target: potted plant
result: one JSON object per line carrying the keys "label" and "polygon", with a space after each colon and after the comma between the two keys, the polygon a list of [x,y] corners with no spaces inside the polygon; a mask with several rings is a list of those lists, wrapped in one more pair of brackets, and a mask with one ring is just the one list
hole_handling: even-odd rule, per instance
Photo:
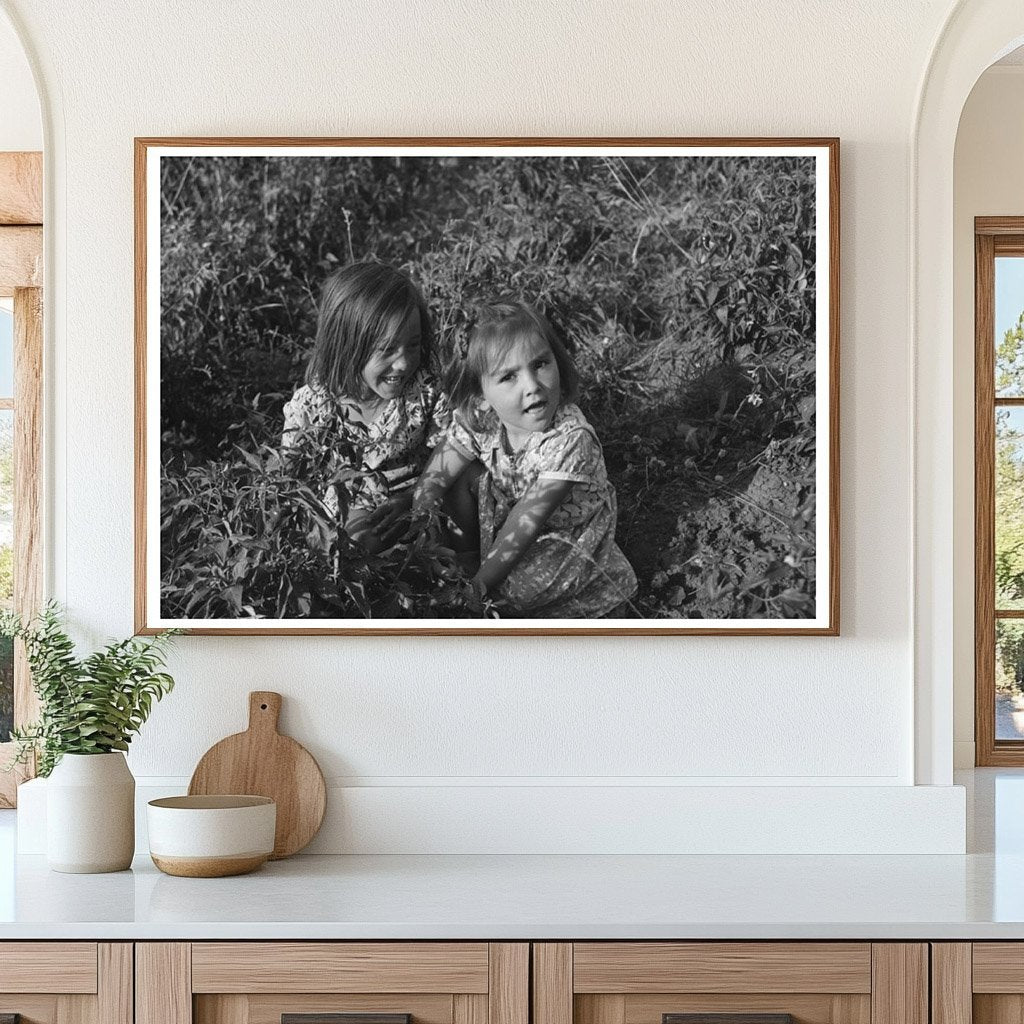
{"label": "potted plant", "polygon": [[12,765],[26,761],[35,754],[38,775],[47,777],[47,858],[51,869],[68,872],[98,872],[122,870],[130,865],[134,851],[134,780],[123,756],[133,736],[148,718],[154,704],[173,688],[173,679],[162,669],[173,630],[150,638],[134,637],[112,643],[82,658],[76,656],[73,642],[62,624],[58,607],[51,602],[36,619],[26,624],[13,612],[0,612],[0,634],[23,641],[33,686],[41,704],[37,722],[11,732],[18,751]]}

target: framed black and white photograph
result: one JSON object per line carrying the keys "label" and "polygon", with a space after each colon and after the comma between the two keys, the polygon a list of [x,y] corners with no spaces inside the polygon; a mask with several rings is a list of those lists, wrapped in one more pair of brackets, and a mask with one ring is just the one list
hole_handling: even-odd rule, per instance
{"label": "framed black and white photograph", "polygon": [[839,146],[837,139],[150,139],[136,139],[136,630],[145,633],[178,626],[199,633],[498,634],[838,634],[838,472]]}

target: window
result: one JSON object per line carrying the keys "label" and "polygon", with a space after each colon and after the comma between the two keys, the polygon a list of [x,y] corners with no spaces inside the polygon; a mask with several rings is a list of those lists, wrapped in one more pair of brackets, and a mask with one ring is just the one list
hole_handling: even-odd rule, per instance
{"label": "window", "polygon": [[[0,606],[14,608],[24,617],[32,616],[40,608],[42,588],[41,519],[42,245],[42,162],[40,153],[0,153]],[[9,742],[10,728],[34,719],[36,709],[23,652],[0,640],[0,765],[5,766],[15,753]],[[13,806],[21,774],[0,772],[0,806]]]}
{"label": "window", "polygon": [[975,438],[976,486],[976,762],[980,765],[1024,765],[1024,218],[976,218],[976,415]]}

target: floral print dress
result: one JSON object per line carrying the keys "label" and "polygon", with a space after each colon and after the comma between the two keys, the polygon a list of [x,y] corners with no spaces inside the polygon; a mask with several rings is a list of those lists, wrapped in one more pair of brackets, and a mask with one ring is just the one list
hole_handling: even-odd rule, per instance
{"label": "floral print dress", "polygon": [[520,451],[512,451],[503,426],[476,432],[459,416],[454,417],[448,441],[466,456],[481,461],[485,468],[478,485],[481,555],[485,558],[512,509],[537,479],[572,481],[571,492],[549,517],[540,535],[520,559],[500,587],[497,595],[528,617],[561,618],[600,618],[634,595],[638,585],[633,568],[615,542],[616,496],[607,476],[602,449],[595,432],[576,405],[562,404],[547,431],[532,433]]}
{"label": "floral print dress", "polygon": [[[356,450],[360,462],[352,467],[360,473],[349,485],[351,508],[370,511],[415,484],[432,450],[443,438],[452,418],[447,398],[429,372],[420,368],[399,396],[389,401],[375,421],[369,424],[353,420],[348,405],[319,384],[308,384],[300,387],[284,407],[283,446],[287,448],[299,444],[304,434],[341,449]],[[339,504],[333,487],[324,500],[335,512]],[[338,469],[343,466],[343,458],[339,452]]]}

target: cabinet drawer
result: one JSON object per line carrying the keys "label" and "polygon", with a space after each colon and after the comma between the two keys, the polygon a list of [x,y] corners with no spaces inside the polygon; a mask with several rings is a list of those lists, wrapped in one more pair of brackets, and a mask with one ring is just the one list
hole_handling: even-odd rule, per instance
{"label": "cabinet drawer", "polygon": [[1024,943],[991,942],[991,943],[973,943],[972,968],[972,989],[975,994],[1024,994]]}
{"label": "cabinet drawer", "polygon": [[45,993],[90,994],[96,993],[98,979],[97,946],[95,942],[8,942],[0,945],[0,993]]}
{"label": "cabinet drawer", "polygon": [[310,993],[402,992],[407,993],[488,993],[489,956],[488,943],[409,943],[196,943],[192,945],[192,987],[194,993]]}
{"label": "cabinet drawer", "polygon": [[23,1024],[132,1024],[132,947],[129,943],[61,942],[0,942],[0,1017],[18,1014]]}
{"label": "cabinet drawer", "polygon": [[928,952],[924,943],[884,944],[849,942],[596,942],[571,944],[539,943],[534,946],[534,1024],[902,1024],[928,1024]]}
{"label": "cabinet drawer", "polygon": [[529,1024],[529,946],[524,943],[438,942],[204,942],[200,943],[141,943],[136,946],[137,1024],[403,1024],[407,1017],[409,1024]]}
{"label": "cabinet drawer", "polygon": [[579,943],[574,945],[573,983],[574,993],[645,993],[668,992],[746,993],[871,993],[871,946],[866,943]]}
{"label": "cabinet drawer", "polygon": [[573,951],[574,1024],[662,1024],[666,1015],[715,1014],[714,1019],[729,1024],[729,1018],[720,1016],[740,1014],[784,1022],[788,1014],[795,1024],[871,1024],[871,944],[713,943],[577,943]]}

